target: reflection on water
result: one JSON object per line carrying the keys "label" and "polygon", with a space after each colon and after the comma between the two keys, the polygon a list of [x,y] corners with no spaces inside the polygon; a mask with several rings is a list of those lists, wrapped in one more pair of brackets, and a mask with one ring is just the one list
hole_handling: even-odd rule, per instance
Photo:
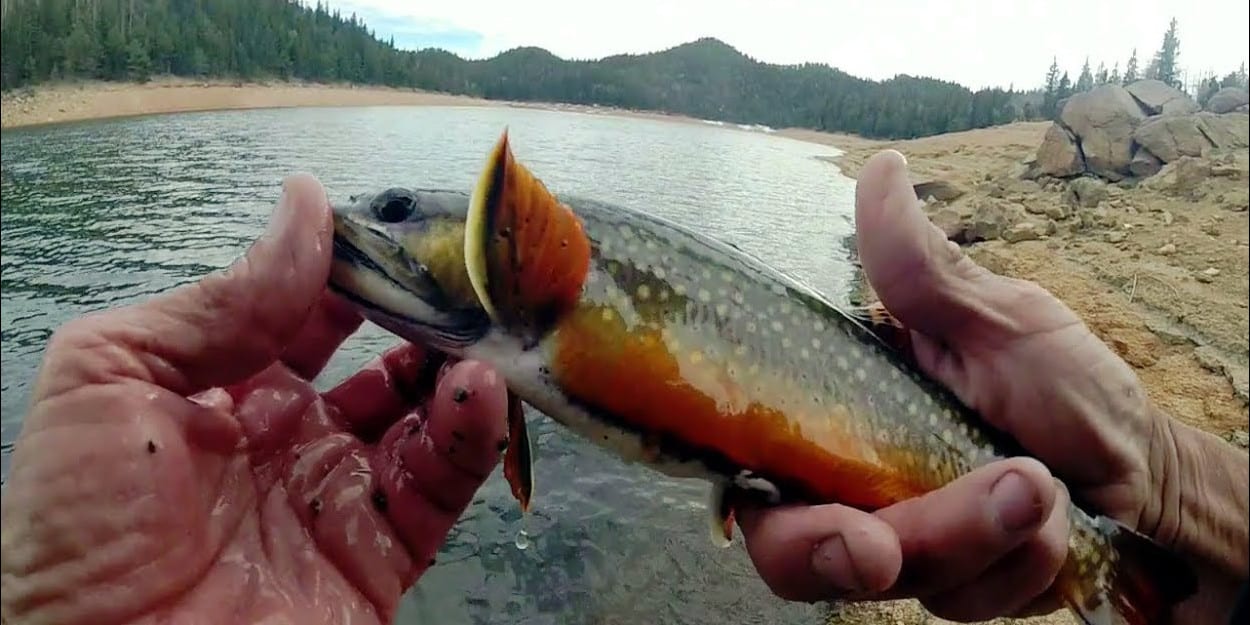
{"label": "reflection on water", "polygon": [[[703,126],[522,109],[389,107],[204,113],[4,132],[0,154],[2,338],[3,470],[5,475],[45,340],[58,325],[85,312],[133,302],[228,264],[261,232],[283,176],[302,170],[318,175],[333,197],[395,185],[469,189],[488,150],[506,124],[516,152],[555,192],[587,196],[647,210],[729,240],[841,301],[852,274],[842,240],[851,230],[852,183],[816,157],[831,149],[768,136]],[[704,531],[706,486],[700,482],[672,480],[619,462],[538,415],[530,415],[537,459],[535,509],[526,520],[528,548],[518,549],[519,513],[501,476],[492,477],[456,527],[435,566],[405,600],[400,622],[477,623],[721,623],[729,613],[735,622],[814,623],[821,611],[814,606],[785,604],[771,596],[755,575],[740,544],[724,550],[713,548]],[[368,325],[338,353],[317,385],[325,389],[395,340]]]}

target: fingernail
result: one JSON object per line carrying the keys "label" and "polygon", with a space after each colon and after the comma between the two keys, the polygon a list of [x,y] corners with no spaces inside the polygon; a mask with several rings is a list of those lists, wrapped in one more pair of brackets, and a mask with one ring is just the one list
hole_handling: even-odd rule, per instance
{"label": "fingernail", "polygon": [[990,502],[1001,527],[1008,532],[1017,532],[1031,527],[1040,521],[1043,513],[1042,502],[1036,491],[1029,482],[1015,471],[1011,471],[1000,477],[991,488]]}
{"label": "fingernail", "polygon": [[812,567],[815,573],[826,579],[838,590],[845,592],[856,592],[862,590],[864,586],[858,577],[854,562],[850,554],[843,537],[839,534],[822,542],[814,551],[812,558]]}

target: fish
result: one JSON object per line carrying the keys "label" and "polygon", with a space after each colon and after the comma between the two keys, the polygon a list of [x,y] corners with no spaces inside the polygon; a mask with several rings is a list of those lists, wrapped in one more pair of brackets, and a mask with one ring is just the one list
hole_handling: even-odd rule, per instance
{"label": "fish", "polygon": [[[719,238],[639,209],[555,193],[515,156],[506,127],[493,145],[471,190],[398,186],[355,196],[333,206],[334,238],[329,285],[375,324],[402,339],[426,345],[454,357],[488,362],[507,384],[509,441],[503,460],[504,475],[523,512],[534,498],[533,453],[524,412],[525,405],[628,463],[639,463],[665,476],[708,481],[707,531],[714,544],[731,545],[735,510],[744,505],[840,503],[870,512],[931,491],[988,462],[1028,454],[1006,434],[990,426],[946,388],[925,375],[905,353],[906,329],[881,304],[838,306],[806,285]],[[1166,621],[1170,608],[1196,592],[1196,581],[1188,563],[1147,536],[1073,502],[1067,512],[1071,529],[1067,556],[1053,586],[1065,605],[1087,625],[1149,625]]]}

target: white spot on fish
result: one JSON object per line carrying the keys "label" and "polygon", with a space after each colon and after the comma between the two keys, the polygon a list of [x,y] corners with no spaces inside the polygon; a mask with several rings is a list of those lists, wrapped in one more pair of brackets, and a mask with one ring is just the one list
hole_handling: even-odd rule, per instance
{"label": "white spot on fish", "polygon": [[615,314],[612,309],[604,308],[602,312],[602,317],[604,321],[611,321],[615,318]]}
{"label": "white spot on fish", "polygon": [[636,293],[639,300],[646,301],[650,296],[650,288],[647,284],[643,284],[638,286]]}
{"label": "white spot on fish", "polygon": [[665,279],[666,275],[667,275],[666,270],[662,267],[656,267],[653,272],[656,278],[661,280]]}
{"label": "white spot on fish", "polygon": [[665,302],[670,298],[670,293],[668,289],[661,289],[658,294],[658,298],[660,302]]}
{"label": "white spot on fish", "polygon": [[715,309],[718,316],[723,318],[727,315],[728,311],[728,306],[722,303],[717,305]]}
{"label": "white spot on fish", "polygon": [[867,380],[867,372],[864,368],[860,367],[856,369],[855,374],[856,378],[861,382]]}
{"label": "white spot on fish", "polygon": [[779,321],[775,320],[770,323],[772,330],[779,332],[783,330],[783,324]]}
{"label": "white spot on fish", "polygon": [[701,302],[706,303],[710,302],[711,299],[711,295],[708,290],[704,289],[700,289],[698,293],[698,298]]}
{"label": "white spot on fish", "polygon": [[846,358],[840,355],[835,358],[835,362],[838,368],[844,370],[849,369],[849,364]]}

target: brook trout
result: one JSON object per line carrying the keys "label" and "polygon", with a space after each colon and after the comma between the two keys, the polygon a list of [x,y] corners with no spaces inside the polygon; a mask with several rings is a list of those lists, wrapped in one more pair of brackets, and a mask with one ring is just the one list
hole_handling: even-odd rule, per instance
{"label": "brook trout", "polygon": [[[771,504],[836,502],[870,511],[931,491],[988,462],[1024,453],[1013,441],[987,426],[949,391],[926,377],[877,330],[899,328],[884,308],[841,310],[807,288],[735,247],[646,213],[584,199],[558,199],[513,155],[505,129],[471,192],[392,188],[336,206],[332,286],[357,305],[365,317],[398,336],[464,358],[489,362],[505,379],[510,392],[509,442],[503,470],[522,509],[528,509],[533,492],[530,445],[521,403],[526,403],[593,443],[673,477],[706,479],[710,482],[709,529],[717,544],[730,544],[734,501],[745,496]],[[1075,504],[1070,507],[1070,552],[1054,586],[1068,607],[1088,625],[1163,623],[1171,606],[1195,592],[1195,580],[1186,563],[1139,533]]]}

